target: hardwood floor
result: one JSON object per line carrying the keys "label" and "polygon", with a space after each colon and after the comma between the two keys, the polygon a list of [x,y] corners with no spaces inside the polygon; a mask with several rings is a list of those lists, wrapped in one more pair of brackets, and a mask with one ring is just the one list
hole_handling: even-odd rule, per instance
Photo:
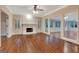
{"label": "hardwood floor", "polygon": [[53,40],[52,36],[47,35],[42,33],[37,33],[39,34],[27,35],[15,35],[10,38],[2,37],[2,51],[12,53],[19,53],[28,52],[32,53],[30,52],[39,53],[49,53],[47,52],[53,53],[51,52],[56,53],[60,53],[58,52],[62,53],[64,49],[64,42],[60,39],[58,39],[54,38]]}

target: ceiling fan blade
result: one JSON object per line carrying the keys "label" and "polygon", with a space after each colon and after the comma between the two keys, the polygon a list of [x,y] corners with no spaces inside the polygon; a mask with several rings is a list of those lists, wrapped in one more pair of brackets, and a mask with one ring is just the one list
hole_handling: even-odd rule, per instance
{"label": "ceiling fan blade", "polygon": [[36,12],[37,8],[37,5],[34,5],[34,9]]}
{"label": "ceiling fan blade", "polygon": [[36,9],[39,11],[45,11],[42,9]]}

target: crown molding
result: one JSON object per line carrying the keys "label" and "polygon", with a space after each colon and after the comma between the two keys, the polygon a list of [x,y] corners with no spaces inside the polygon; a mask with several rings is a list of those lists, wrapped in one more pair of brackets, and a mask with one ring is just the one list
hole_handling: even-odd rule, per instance
{"label": "crown molding", "polygon": [[51,11],[49,12],[42,16],[44,17],[57,11],[64,8],[69,6],[70,5],[65,5],[63,6],[58,8],[53,11]]}

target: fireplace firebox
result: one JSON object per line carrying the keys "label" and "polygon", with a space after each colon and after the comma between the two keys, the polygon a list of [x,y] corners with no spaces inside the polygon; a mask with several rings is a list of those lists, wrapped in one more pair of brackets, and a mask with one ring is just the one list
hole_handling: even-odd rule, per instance
{"label": "fireplace firebox", "polygon": [[33,32],[33,28],[26,28],[26,32]]}

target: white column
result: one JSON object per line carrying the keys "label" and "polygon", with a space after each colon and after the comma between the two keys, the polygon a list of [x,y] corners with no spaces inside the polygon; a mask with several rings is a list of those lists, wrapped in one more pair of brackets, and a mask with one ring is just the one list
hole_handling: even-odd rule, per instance
{"label": "white column", "polygon": [[1,9],[0,11],[0,48],[1,46]]}
{"label": "white column", "polygon": [[61,37],[65,36],[64,35],[64,15],[65,14],[61,15]]}
{"label": "white column", "polygon": [[48,19],[48,34],[50,34],[50,19]]}
{"label": "white column", "polygon": [[76,30],[77,34],[77,40],[79,43],[79,9],[77,7],[76,12],[77,17],[76,15],[77,23],[77,32]]}
{"label": "white column", "polygon": [[78,43],[79,41],[79,7],[78,10],[78,26],[77,24],[78,28]]}
{"label": "white column", "polygon": [[68,53],[68,43],[66,42],[64,42],[64,53]]}

